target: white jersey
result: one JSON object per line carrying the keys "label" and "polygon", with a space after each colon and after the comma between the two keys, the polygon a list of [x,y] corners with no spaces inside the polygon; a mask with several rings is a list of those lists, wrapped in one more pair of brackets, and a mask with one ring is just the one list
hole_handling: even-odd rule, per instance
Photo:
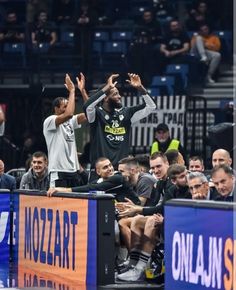
{"label": "white jersey", "polygon": [[46,141],[48,152],[48,156],[49,164],[48,168],[49,172],[75,172],[79,170],[79,165],[76,146],[74,130],[81,127],[81,125],[77,123],[77,116],[75,115],[67,121],[57,126],[55,121],[57,116],[56,115],[52,115],[45,119],[43,127],[43,133]]}

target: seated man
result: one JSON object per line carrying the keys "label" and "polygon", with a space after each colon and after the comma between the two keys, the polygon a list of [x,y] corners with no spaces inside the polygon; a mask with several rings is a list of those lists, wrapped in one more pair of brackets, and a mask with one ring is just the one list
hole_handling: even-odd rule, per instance
{"label": "seated man", "polygon": [[139,199],[133,190],[131,186],[127,181],[125,177],[122,176],[119,172],[115,172],[113,166],[108,158],[102,157],[95,162],[95,166],[96,172],[100,178],[96,182],[87,184],[87,185],[69,188],[60,187],[50,188],[47,193],[49,197],[58,192],[80,192],[82,193],[92,191],[104,191],[104,193],[116,193],[116,201],[125,201],[125,198],[129,198],[131,200],[136,204],[140,203]]}
{"label": "seated man", "polygon": [[14,177],[8,174],[4,173],[4,163],[1,159],[0,162],[0,189],[7,189],[11,191],[16,189],[16,181]]}
{"label": "seated man", "polygon": [[200,172],[194,171],[196,172],[191,172],[188,176],[188,182],[189,190],[192,196],[192,199],[211,200],[216,200],[218,195],[214,188],[210,187],[209,184],[207,177],[201,172]]}
{"label": "seated man", "polygon": [[195,55],[200,57],[200,61],[207,63],[209,65],[206,78],[206,82],[211,83],[211,84],[216,82],[213,78],[215,73],[219,66],[221,59],[221,55],[219,51],[220,51],[221,45],[219,37],[210,32],[209,26],[207,24],[204,24],[200,25],[199,35],[193,37],[191,41],[191,53]]}
{"label": "seated man", "polygon": [[232,168],[224,164],[220,164],[222,165],[217,165],[213,168],[212,173],[212,180],[214,184],[217,191],[218,191],[219,195],[216,199],[217,201],[221,201],[232,202],[234,201],[236,195],[235,190],[236,192],[235,185],[235,177],[234,172]]}
{"label": "seated man", "polygon": [[47,164],[48,166],[48,160],[46,155],[44,152],[36,151],[32,156],[31,167],[28,172],[25,173],[22,177],[20,184],[20,189],[40,190],[43,191],[48,190],[49,186],[49,178]]}

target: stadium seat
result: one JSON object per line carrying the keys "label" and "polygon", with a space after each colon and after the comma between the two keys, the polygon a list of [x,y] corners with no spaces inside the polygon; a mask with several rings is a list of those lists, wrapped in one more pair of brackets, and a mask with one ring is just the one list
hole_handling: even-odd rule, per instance
{"label": "stadium seat", "polygon": [[113,31],[111,37],[113,41],[115,41],[119,40],[120,42],[120,40],[131,41],[132,37],[133,36],[131,31]]}
{"label": "stadium seat", "polygon": [[168,65],[167,66],[165,72],[168,75],[172,75],[176,77],[176,81],[175,85],[176,93],[184,93],[188,85],[188,80],[189,66],[186,64],[170,64]]}
{"label": "stadium seat", "polygon": [[100,30],[94,32],[94,41],[108,41],[110,39],[109,36],[109,32],[107,31],[101,31],[103,30],[99,31]]}
{"label": "stadium seat", "polygon": [[160,91],[160,95],[174,95],[175,93],[175,77],[171,76],[155,76],[152,78],[151,87],[152,88],[157,87]]}
{"label": "stadium seat", "polygon": [[232,59],[233,47],[233,35],[232,31],[227,30],[223,31],[222,30],[218,31],[213,32],[220,38],[221,42],[221,48],[222,58],[225,59]]}

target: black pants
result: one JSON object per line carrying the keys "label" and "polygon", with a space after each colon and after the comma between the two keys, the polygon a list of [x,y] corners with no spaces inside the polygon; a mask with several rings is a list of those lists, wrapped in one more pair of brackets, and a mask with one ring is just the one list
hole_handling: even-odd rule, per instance
{"label": "black pants", "polygon": [[58,172],[58,175],[59,179],[55,180],[55,186],[58,187],[74,187],[84,185],[87,183],[86,176],[77,172],[72,173],[64,172]]}

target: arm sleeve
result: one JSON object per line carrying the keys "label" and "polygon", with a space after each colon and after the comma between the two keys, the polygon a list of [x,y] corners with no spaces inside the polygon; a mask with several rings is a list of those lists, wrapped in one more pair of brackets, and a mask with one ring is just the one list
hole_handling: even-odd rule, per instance
{"label": "arm sleeve", "polygon": [[48,117],[44,122],[44,130],[47,131],[53,131],[57,129],[56,124],[56,118],[57,116],[56,115],[52,115]]}
{"label": "arm sleeve", "polygon": [[25,175],[23,175],[20,182],[20,189],[29,189],[29,187],[27,183],[27,176]]}
{"label": "arm sleeve", "polygon": [[93,183],[83,186],[76,187],[72,187],[72,191],[75,192],[87,192],[93,190],[107,191],[113,189],[117,188],[122,186],[122,178],[118,175],[114,175],[100,183],[91,184]]}
{"label": "arm sleeve", "polygon": [[131,119],[131,123],[134,123],[146,117],[153,111],[156,109],[156,105],[152,98],[147,94],[142,96],[144,97],[143,98],[145,103],[145,107],[143,109],[136,111],[133,115]]}
{"label": "arm sleeve", "polygon": [[86,115],[87,119],[89,123],[93,123],[95,121],[96,113],[96,105],[105,98],[106,94],[101,90],[99,90],[99,91],[90,97],[84,105],[83,108]]}

